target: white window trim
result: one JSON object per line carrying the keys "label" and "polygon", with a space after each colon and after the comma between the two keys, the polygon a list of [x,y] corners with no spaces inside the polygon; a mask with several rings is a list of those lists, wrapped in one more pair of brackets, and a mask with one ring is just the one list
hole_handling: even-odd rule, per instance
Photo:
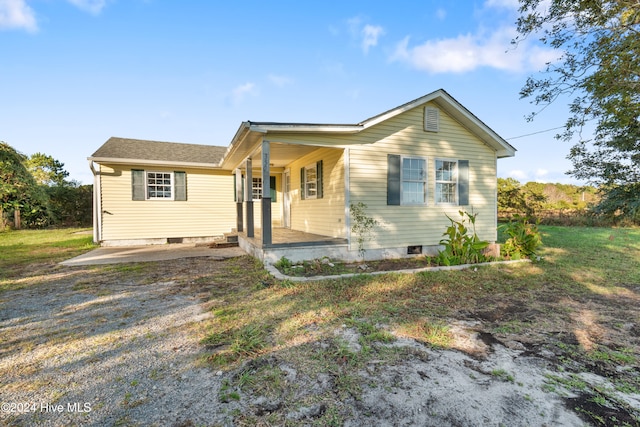
{"label": "white window trim", "polygon": [[[305,174],[304,179],[304,189],[303,189],[305,197],[305,200],[310,200],[317,199],[318,187],[318,177],[317,162],[313,163],[304,167]],[[315,172],[316,177],[315,181],[316,187],[316,191],[314,195],[310,195],[307,191],[307,186],[310,181],[307,180],[307,170],[314,170]]]}
{"label": "white window trim", "polygon": [[[260,201],[262,197],[263,191],[262,178],[260,177],[252,177],[252,187],[251,192],[253,201]],[[254,195],[254,189],[259,189],[260,194],[260,198],[255,198]],[[260,184],[259,183],[259,187],[254,187],[254,183],[258,180]]]}
{"label": "white window trim", "polygon": [[[458,183],[459,177],[459,172],[458,159],[444,158],[436,158],[434,162],[434,177],[435,185],[434,189],[435,193],[434,196],[434,200],[436,205],[445,206],[457,206],[459,197],[459,187]],[[455,184],[456,191],[455,198],[454,202],[440,202],[437,200],[438,194],[437,188],[439,183],[451,183]],[[437,179],[437,170],[438,172],[437,163],[439,161],[455,163],[455,181],[445,181]]]}
{"label": "white window trim", "polygon": [[[145,186],[145,199],[148,200],[169,201],[173,201],[175,197],[174,176],[173,172],[166,171],[144,170]],[[170,177],[170,185],[171,197],[149,197],[149,173],[162,174],[168,174]]]}
{"label": "white window trim", "polygon": [[[429,173],[428,164],[428,157],[420,156],[401,155],[400,162],[400,205],[409,206],[428,206],[428,179]],[[424,190],[424,202],[408,203],[404,201],[404,169],[403,167],[404,159],[419,159],[425,161],[425,169]],[[410,182],[420,182],[418,181],[407,181]]]}

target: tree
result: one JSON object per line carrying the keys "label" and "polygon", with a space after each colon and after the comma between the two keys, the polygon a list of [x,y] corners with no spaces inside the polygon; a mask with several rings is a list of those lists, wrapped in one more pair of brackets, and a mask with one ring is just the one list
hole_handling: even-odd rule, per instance
{"label": "tree", "polygon": [[26,165],[38,184],[42,185],[51,186],[56,185],[61,186],[66,184],[65,180],[69,174],[64,168],[64,164],[50,156],[39,152],[30,156],[26,161]]}
{"label": "tree", "polygon": [[34,179],[25,166],[26,156],[20,153],[4,142],[0,140],[0,221],[3,230],[6,226],[4,214],[6,212],[25,210],[31,216],[33,213],[40,212],[43,208],[46,212],[46,198],[43,192],[38,187]]}
{"label": "tree", "polygon": [[[531,35],[538,35],[542,42],[560,51],[559,61],[548,63],[540,78],[529,77],[520,93],[521,98],[532,98],[532,102],[543,108],[528,118],[532,119],[544,108],[562,97],[568,97],[570,114],[558,139],[571,140],[578,133],[579,140],[571,149],[568,157],[574,166],[569,175],[600,185],[607,192],[603,201],[609,199],[608,194],[622,206],[640,206],[640,91],[640,0],[520,0],[520,16],[517,22],[518,36],[515,43]],[[585,123],[595,122],[595,131],[592,139],[583,139],[582,132]],[[640,209],[626,211],[636,217],[640,216]]]}
{"label": "tree", "polygon": [[537,211],[542,208],[547,199],[543,192],[544,184],[530,182],[522,186],[519,181],[512,178],[498,178],[498,209],[505,212],[514,211],[530,217],[535,216]]}

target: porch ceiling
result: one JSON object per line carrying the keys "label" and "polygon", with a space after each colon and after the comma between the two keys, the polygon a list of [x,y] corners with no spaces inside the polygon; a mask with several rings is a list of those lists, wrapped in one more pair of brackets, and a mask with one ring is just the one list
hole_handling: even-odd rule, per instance
{"label": "porch ceiling", "polygon": [[[284,167],[296,160],[316,150],[321,147],[298,145],[294,145],[275,142],[270,142],[270,162],[273,167]],[[253,164],[255,165],[259,165],[261,160],[261,152],[259,151],[252,156]]]}
{"label": "porch ceiling", "polygon": [[[276,168],[281,167],[285,167],[294,161],[320,148],[316,146],[287,144],[276,142],[270,142],[270,166]],[[258,139],[255,143],[251,144],[251,149],[242,150],[242,152],[239,150],[234,153],[234,159],[235,167],[244,168],[242,162],[249,156],[252,160],[254,168],[259,168],[261,164],[261,158],[262,154],[259,145],[262,139]]]}

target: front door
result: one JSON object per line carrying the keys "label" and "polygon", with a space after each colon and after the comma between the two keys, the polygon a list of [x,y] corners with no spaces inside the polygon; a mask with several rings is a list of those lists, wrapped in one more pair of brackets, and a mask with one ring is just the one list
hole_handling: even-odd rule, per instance
{"label": "front door", "polygon": [[286,229],[291,227],[290,194],[291,185],[290,178],[290,171],[286,171],[283,175],[283,225]]}

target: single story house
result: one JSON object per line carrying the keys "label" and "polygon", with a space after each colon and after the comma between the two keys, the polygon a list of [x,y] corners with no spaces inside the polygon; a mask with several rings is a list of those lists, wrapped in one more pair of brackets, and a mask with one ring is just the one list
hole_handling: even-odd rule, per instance
{"label": "single story house", "polygon": [[445,91],[441,89],[355,124],[335,124],[243,122],[227,147],[174,143],[118,138],[110,138],[88,159],[94,175],[94,240],[104,245],[147,244],[210,240],[227,233],[238,232],[241,248],[267,262],[274,262],[283,255],[293,261],[325,256],[350,260],[358,258],[357,236],[352,233],[350,205],[365,203],[367,215],[378,221],[370,240],[366,242],[366,258],[371,259],[390,258],[419,253],[434,253],[449,222],[447,215],[456,218],[460,210],[477,213],[476,230],[481,239],[495,242],[497,237],[497,159],[514,155],[517,150]]}

